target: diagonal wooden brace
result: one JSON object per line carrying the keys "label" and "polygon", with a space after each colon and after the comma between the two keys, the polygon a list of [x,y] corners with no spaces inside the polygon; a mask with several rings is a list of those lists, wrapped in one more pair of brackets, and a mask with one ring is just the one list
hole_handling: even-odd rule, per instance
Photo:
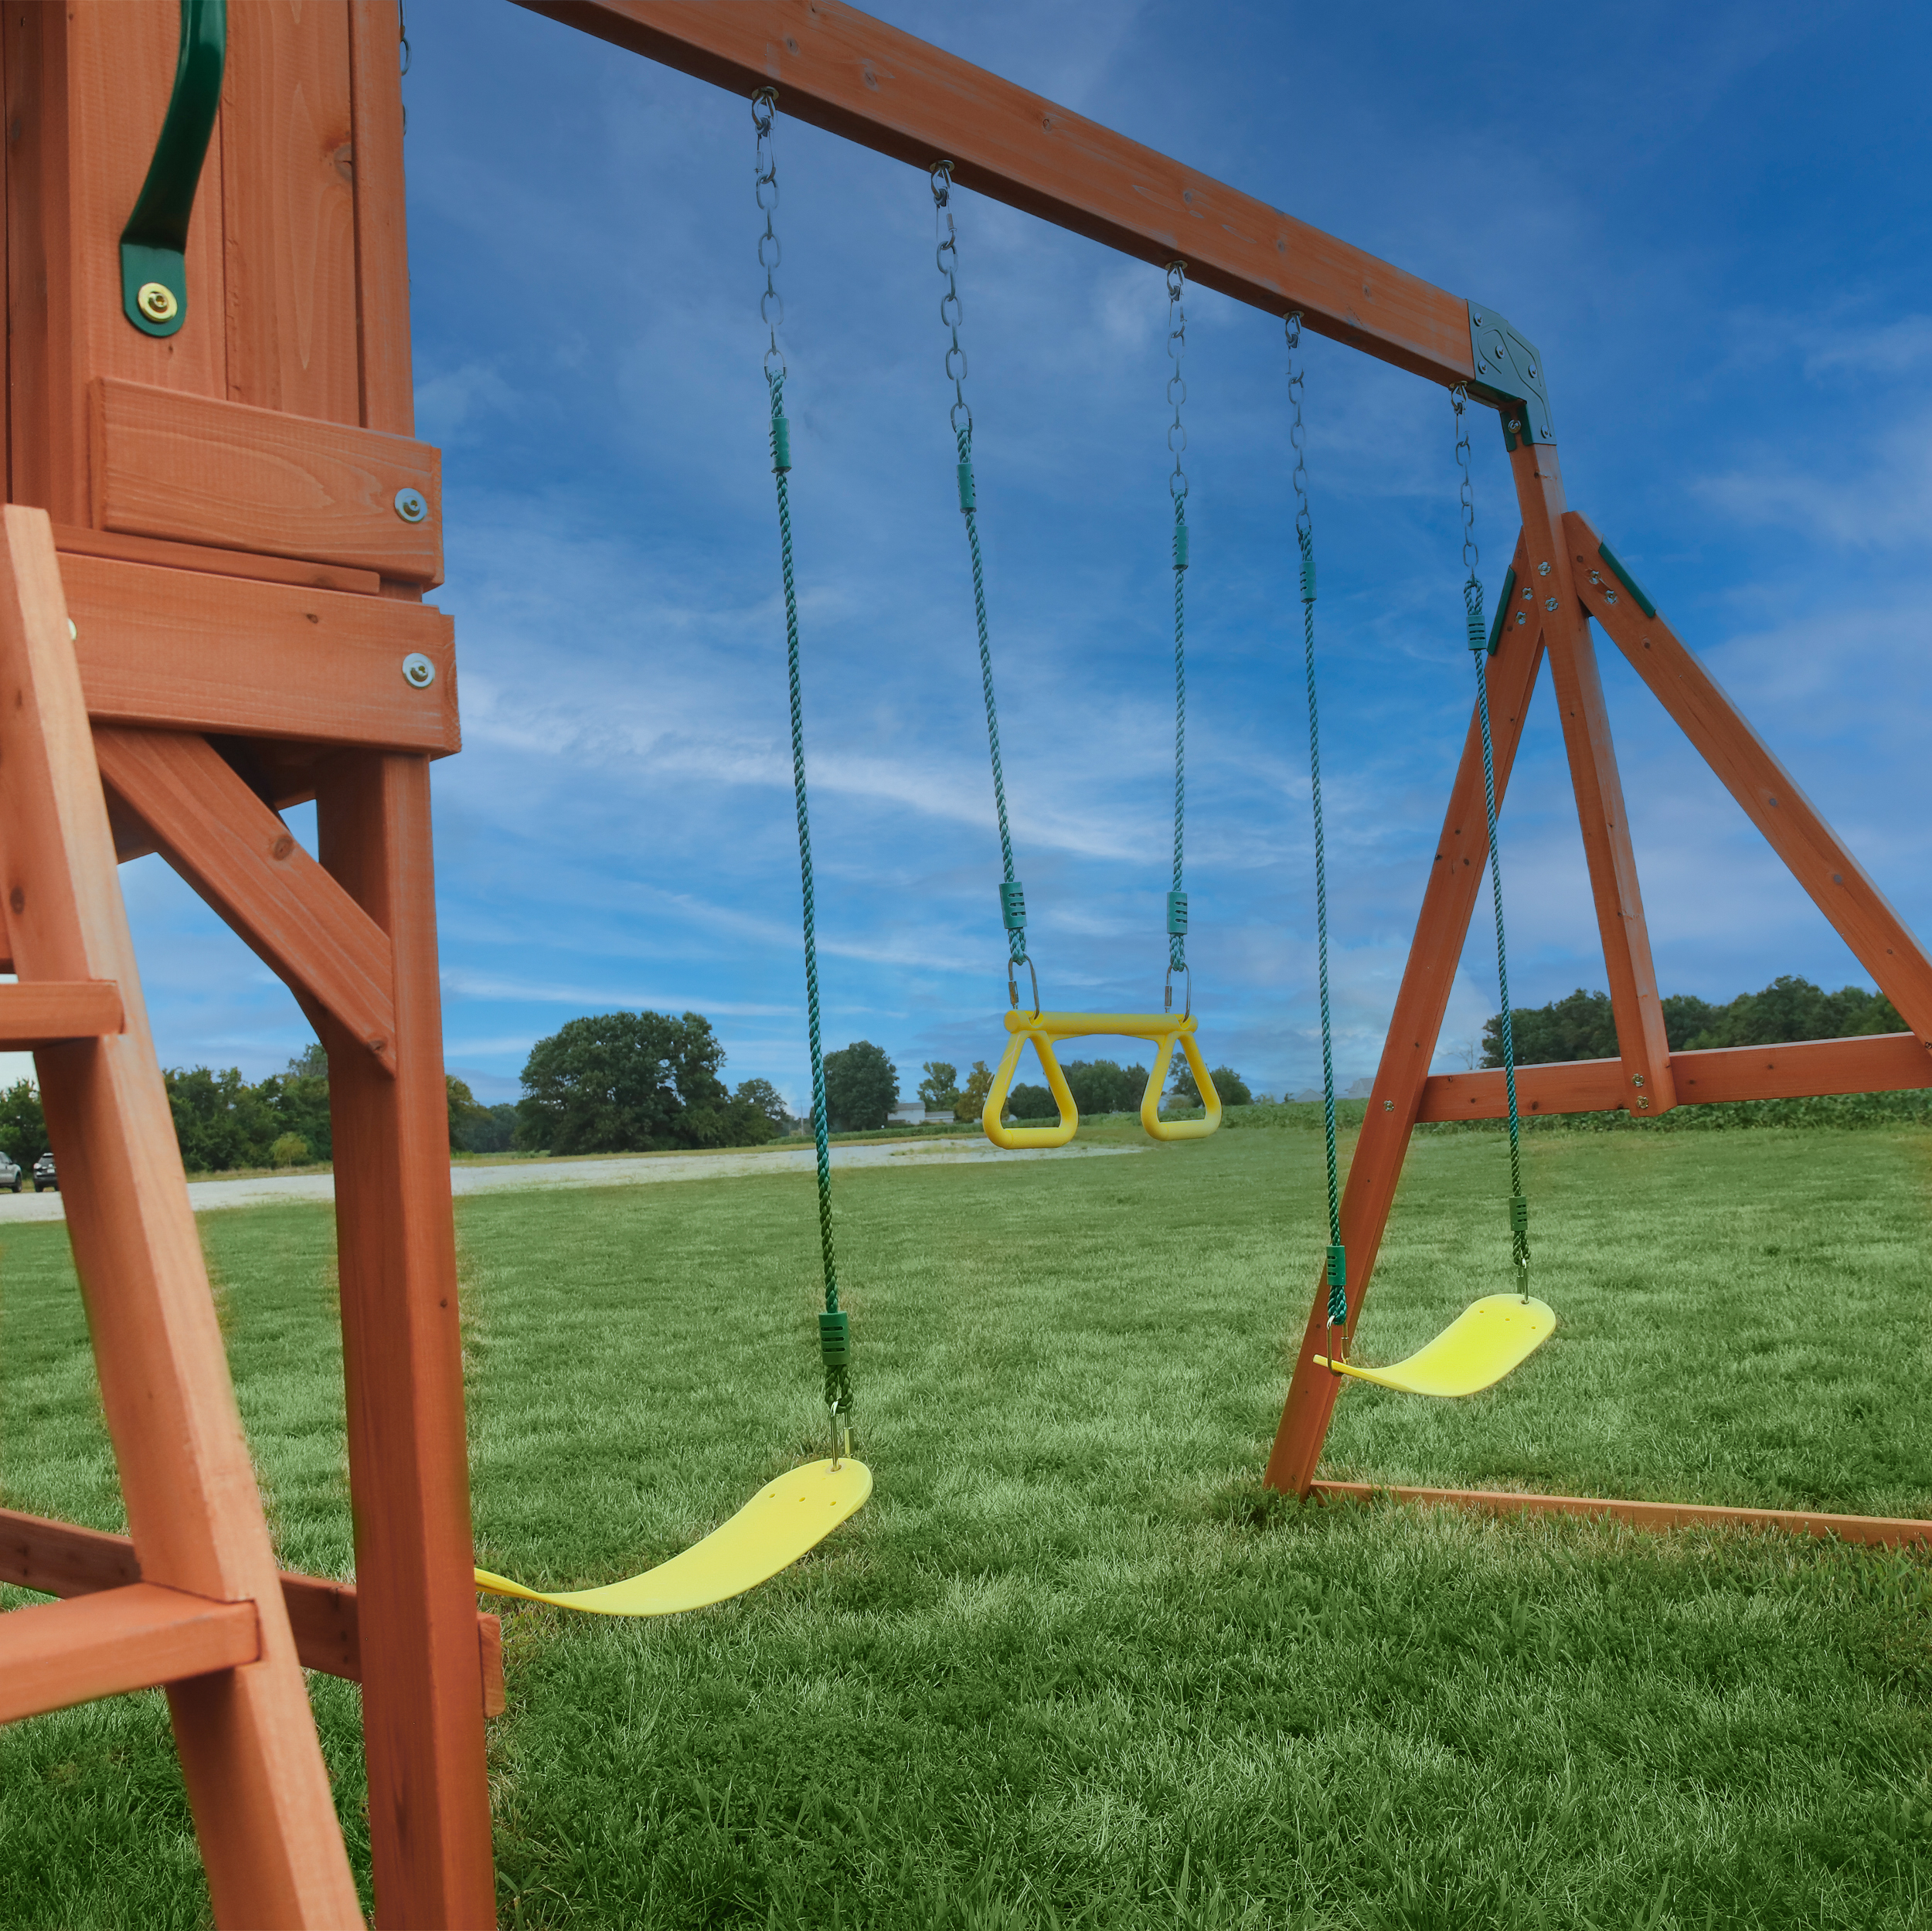
{"label": "diagonal wooden brace", "polygon": [[1598,621],[1924,1045],[1932,1049],[1932,962],[1876,885],[1714,679],[1660,615],[1647,617],[1604,560],[1600,539],[1583,517],[1572,512],[1562,519],[1566,552],[1583,607]]}
{"label": "diagonal wooden brace", "polygon": [[104,783],[148,828],[168,862],[291,988],[305,1006],[325,1011],[392,1076],[395,1073],[393,951],[388,936],[298,842],[202,736],[102,726],[94,731],[95,752]]}

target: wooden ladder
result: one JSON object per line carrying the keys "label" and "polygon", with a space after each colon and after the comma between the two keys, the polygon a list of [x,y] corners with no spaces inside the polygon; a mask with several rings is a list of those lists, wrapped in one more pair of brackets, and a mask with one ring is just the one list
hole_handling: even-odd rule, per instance
{"label": "wooden ladder", "polygon": [[0,1049],[32,1049],[141,1581],[0,1615],[0,1722],[143,1688],[165,1687],[218,1923],[236,1926],[362,1925],[232,1384],[138,977],[49,519],[41,510],[9,505],[0,512],[0,869],[15,985],[0,984]]}

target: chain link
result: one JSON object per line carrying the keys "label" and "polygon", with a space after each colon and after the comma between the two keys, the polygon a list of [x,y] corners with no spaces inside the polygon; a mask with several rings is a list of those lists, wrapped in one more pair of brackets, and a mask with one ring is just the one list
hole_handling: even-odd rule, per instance
{"label": "chain link", "polygon": [[764,365],[767,380],[782,379],[787,368],[777,337],[784,320],[784,302],[775,286],[775,272],[781,260],[781,248],[775,229],[775,212],[779,197],[773,137],[776,98],[776,90],[767,87],[753,97],[753,112],[757,137],[756,195],[757,204],[766,216],[765,228],[758,241],[758,259],[767,274],[766,286],[760,302],[760,317],[767,327],[769,342]]}
{"label": "chain link", "polygon": [[948,420],[955,433],[970,437],[973,419],[962,390],[968,363],[958,332],[964,311],[957,287],[957,253],[956,231],[950,202],[952,163],[943,159],[932,165],[930,179],[935,205],[937,267],[947,280],[947,289],[940,302],[940,318],[950,332],[944,360],[945,375],[954,384],[955,399]]}

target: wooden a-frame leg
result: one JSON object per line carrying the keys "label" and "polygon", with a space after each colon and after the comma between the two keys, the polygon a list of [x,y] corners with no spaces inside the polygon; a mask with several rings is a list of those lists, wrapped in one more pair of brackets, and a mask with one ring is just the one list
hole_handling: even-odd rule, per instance
{"label": "wooden a-frame leg", "polygon": [[394,1074],[384,1070],[362,1043],[325,1015],[321,1030],[328,1054],[351,1478],[355,1511],[366,1754],[378,1923],[397,1927],[488,1926],[496,1922],[474,1588],[434,899],[428,760],[420,755],[347,753],[328,767],[317,796],[321,861],[389,937],[394,957]]}
{"label": "wooden a-frame leg", "polygon": [[1617,765],[1587,613],[1580,598],[1563,529],[1563,489],[1556,446],[1523,442],[1510,458],[1522,516],[1527,569],[1519,564],[1515,602],[1522,608],[1526,589],[1544,631],[1603,949],[1628,1107],[1632,1113],[1655,1116],[1676,1103],[1667,1039]]}
{"label": "wooden a-frame leg", "polygon": [[122,1033],[41,1049],[36,1062],[129,1523],[144,1581],[223,1602],[253,1601],[260,1621],[260,1660],[171,1686],[169,1703],[217,1922],[232,1926],[350,1926],[362,1923],[228,1369],[165,1094],[145,1015],[48,520],[43,512],[9,506],[0,516],[0,814],[5,825],[6,920],[14,964],[23,979],[109,979],[119,985],[126,1023]]}
{"label": "wooden a-frame leg", "polygon": [[[1351,1336],[1370,1282],[1477,898],[1483,887],[1488,847],[1481,736],[1472,708],[1471,721],[1365,1120],[1351,1163],[1342,1205],[1342,1234],[1348,1255]],[[1342,1377],[1316,1365],[1314,1356],[1328,1352],[1325,1288],[1319,1283],[1264,1481],[1272,1489],[1304,1496],[1313,1481]],[[1543,650],[1542,628],[1535,624],[1509,629],[1488,671],[1498,806],[1501,807]],[[1519,580],[1524,575],[1525,547],[1519,542],[1515,565]]]}

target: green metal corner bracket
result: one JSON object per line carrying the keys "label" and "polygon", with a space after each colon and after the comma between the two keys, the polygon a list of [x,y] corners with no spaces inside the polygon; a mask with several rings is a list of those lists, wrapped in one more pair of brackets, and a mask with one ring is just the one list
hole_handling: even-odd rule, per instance
{"label": "green metal corner bracket", "polygon": [[1513,450],[1519,442],[1553,444],[1556,440],[1541,357],[1533,345],[1495,311],[1471,304],[1469,307],[1471,349],[1476,376],[1467,385],[1469,393],[1502,410],[1507,445]]}
{"label": "green metal corner bracket", "polygon": [[221,97],[226,49],[226,0],[181,0],[179,53],[173,90],[151,166],[120,242],[124,313],[133,325],[147,335],[166,338],[179,331],[185,319],[187,298],[184,254],[195,198]]}

